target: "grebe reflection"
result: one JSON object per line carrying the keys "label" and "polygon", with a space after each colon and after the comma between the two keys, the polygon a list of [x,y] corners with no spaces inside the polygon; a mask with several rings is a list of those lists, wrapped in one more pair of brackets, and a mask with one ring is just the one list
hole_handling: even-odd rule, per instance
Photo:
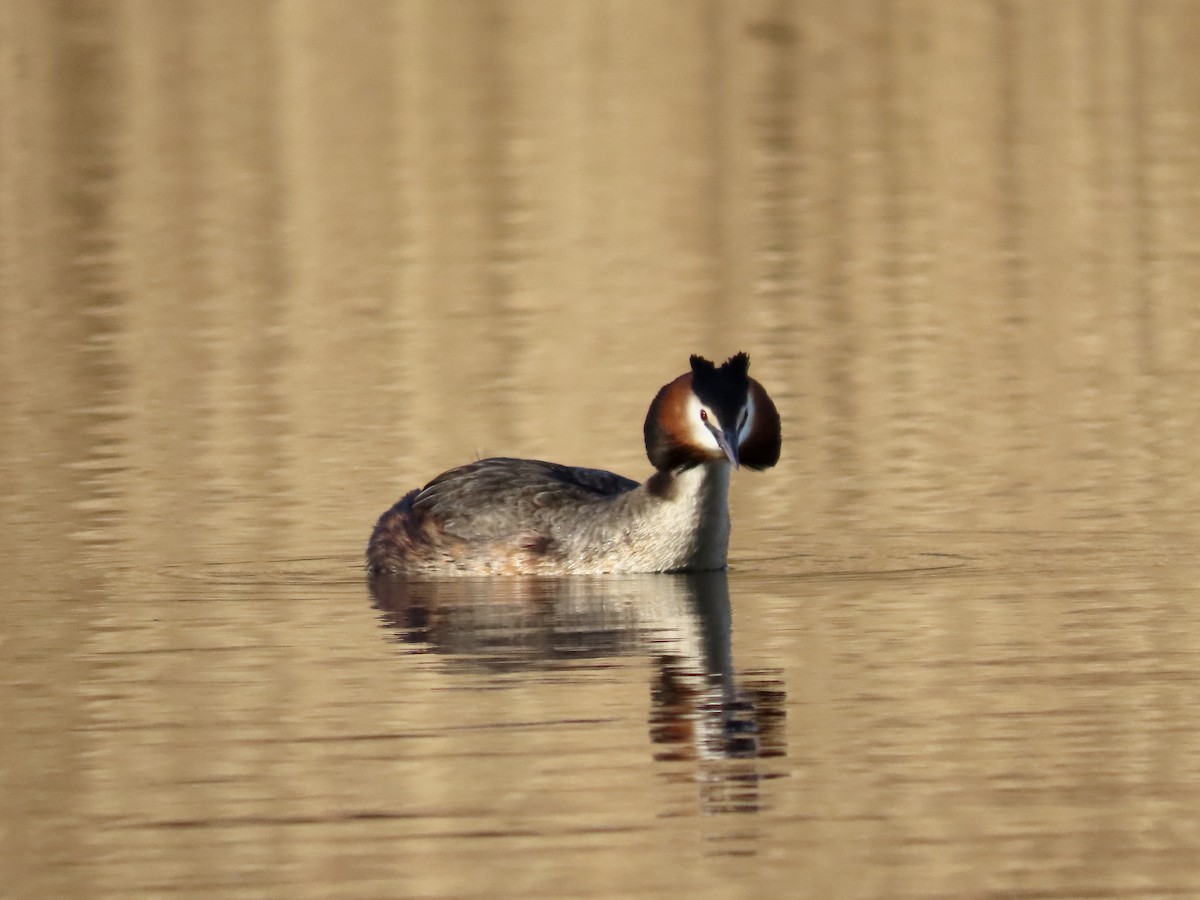
{"label": "grebe reflection", "polygon": [[595,681],[597,660],[643,655],[651,660],[649,732],[656,760],[673,765],[665,777],[694,779],[700,786],[700,805],[707,812],[750,811],[761,807],[760,783],[780,773],[764,770],[760,761],[785,754],[784,688],[778,673],[760,671],[737,680],[731,650],[732,621],[727,573],[721,571],[690,574],[602,577],[425,580],[377,578],[370,581],[373,600],[387,628],[401,644],[416,651],[439,655],[446,672],[506,674],[554,668],[560,681],[579,663],[578,681]]}

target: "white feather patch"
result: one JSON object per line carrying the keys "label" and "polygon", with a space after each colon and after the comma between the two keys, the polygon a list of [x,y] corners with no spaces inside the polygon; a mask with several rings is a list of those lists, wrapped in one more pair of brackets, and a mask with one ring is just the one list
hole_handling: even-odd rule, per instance
{"label": "white feather patch", "polygon": [[712,450],[719,450],[719,446],[714,435],[701,417],[702,410],[707,416],[707,421],[717,428],[721,427],[714,412],[702,403],[694,393],[688,396],[687,425],[689,434],[696,445]]}
{"label": "white feather patch", "polygon": [[753,431],[755,416],[755,405],[753,392],[748,392],[745,410],[745,417],[740,426],[738,432],[738,442],[740,447]]}

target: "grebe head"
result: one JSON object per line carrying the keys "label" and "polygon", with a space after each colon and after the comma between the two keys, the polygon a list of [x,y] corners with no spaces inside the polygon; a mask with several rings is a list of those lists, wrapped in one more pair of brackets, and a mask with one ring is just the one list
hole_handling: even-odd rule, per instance
{"label": "grebe head", "polygon": [[765,469],[777,464],[781,443],[780,418],[775,406],[760,383],[748,376],[749,358],[746,353],[738,353],[719,366],[700,356],[690,356],[691,372],[682,375],[660,389],[649,409],[644,428],[647,455],[657,470],[664,471],[724,459],[736,466],[743,465],[753,469]]}

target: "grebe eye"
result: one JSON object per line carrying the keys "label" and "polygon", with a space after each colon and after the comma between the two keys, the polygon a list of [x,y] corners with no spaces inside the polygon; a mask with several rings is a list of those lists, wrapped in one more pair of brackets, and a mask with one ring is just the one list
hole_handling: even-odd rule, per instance
{"label": "grebe eye", "polygon": [[702,409],[700,411],[700,417],[703,422],[708,422],[708,415],[706,410]]}

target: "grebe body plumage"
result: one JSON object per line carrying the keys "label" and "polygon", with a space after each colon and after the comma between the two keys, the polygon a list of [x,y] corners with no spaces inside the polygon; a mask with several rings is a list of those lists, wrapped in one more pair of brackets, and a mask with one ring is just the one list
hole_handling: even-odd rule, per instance
{"label": "grebe body plumage", "polygon": [[731,469],[740,465],[755,469],[771,468],[778,460],[781,440],[779,414],[763,387],[748,375],[749,357],[741,352],[718,367],[702,357],[691,356],[691,370],[661,388],[647,413],[644,430],[647,453],[656,471],[643,484],[607,471],[523,459],[487,458],[448,471],[421,488],[410,492],[379,518],[368,544],[367,559],[370,572],[431,576],[513,574],[557,575],[712,570],[726,566],[729,535],[728,489]]}

